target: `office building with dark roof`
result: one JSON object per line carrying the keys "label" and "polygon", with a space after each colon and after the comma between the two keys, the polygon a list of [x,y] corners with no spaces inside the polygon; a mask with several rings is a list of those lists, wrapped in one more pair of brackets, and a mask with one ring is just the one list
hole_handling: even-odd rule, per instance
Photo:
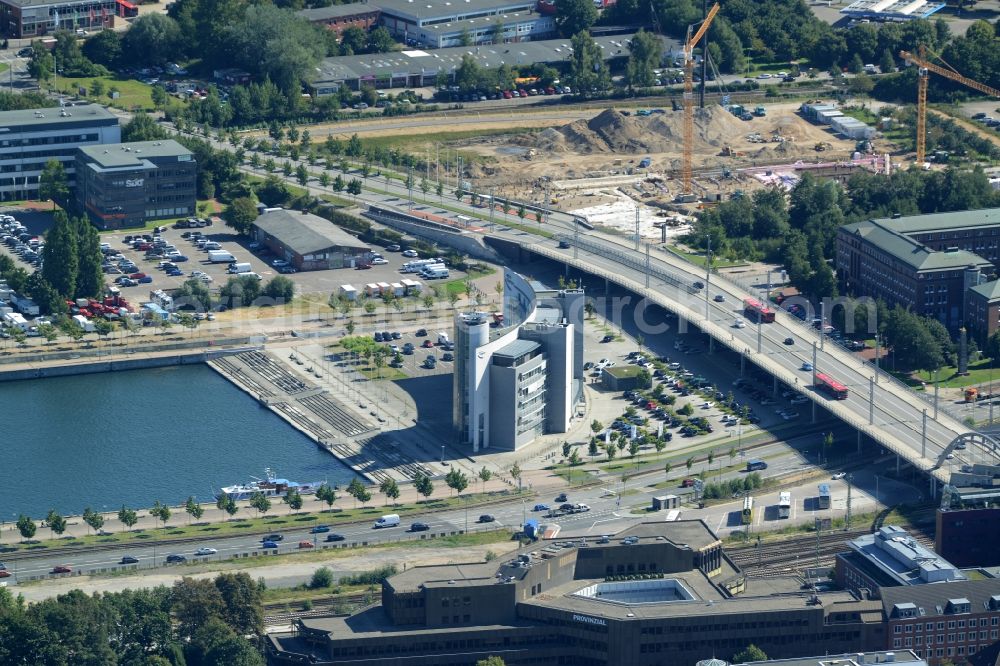
{"label": "office building with dark roof", "polygon": [[[927,666],[927,662],[911,650],[896,650],[892,651],[882,650],[870,652],[857,652],[785,659],[770,659],[765,661],[743,662],[744,666],[877,666],[888,664],[895,666]],[[730,666],[724,662],[720,664],[714,664],[707,662],[699,662],[696,666]]]}
{"label": "office building with dark roof", "polygon": [[[901,305],[921,315],[937,319],[953,332],[966,323],[976,325],[976,335],[982,336],[989,329],[985,307],[978,306],[982,299],[991,300],[993,290],[984,285],[995,278],[1000,260],[1000,209],[979,210],[874,220],[846,225],[839,229],[836,242],[836,269],[840,283],[849,294],[884,300],[888,306]],[[969,292],[978,287],[975,295]]]}
{"label": "office building with dark roof", "polygon": [[95,104],[82,104],[62,107],[20,110],[0,112],[0,201],[38,199],[38,179],[48,160],[55,159],[63,164],[70,188],[75,185],[75,158],[78,147],[97,144],[117,143],[122,138],[118,118],[103,107]]}
{"label": "office building with dark roof", "polygon": [[366,664],[371,666],[472,664],[492,654],[502,657],[508,666],[539,664],[651,666],[693,664],[708,654],[728,658],[752,642],[774,658],[842,652],[846,645],[861,651],[884,643],[880,602],[856,600],[844,592],[818,595],[800,590],[798,581],[749,581],[725,554],[721,540],[701,520],[643,523],[609,538],[579,538],[533,544],[501,562],[415,567],[384,581],[380,604],[349,616],[299,620],[294,635],[270,635],[267,646],[269,663]]}
{"label": "office building with dark roof", "polygon": [[309,213],[276,209],[270,209],[261,214],[252,224],[252,234],[256,240],[266,246],[280,258],[285,259],[297,270],[320,270],[353,267],[360,263],[367,263],[371,256],[371,247],[326,219]]}
{"label": "office building with dark roof", "polygon": [[173,140],[152,141],[109,144],[79,147],[76,156],[76,180],[75,197],[78,205],[95,225],[104,230],[144,226],[148,221],[190,216],[196,212],[197,174],[197,163],[192,151]]}

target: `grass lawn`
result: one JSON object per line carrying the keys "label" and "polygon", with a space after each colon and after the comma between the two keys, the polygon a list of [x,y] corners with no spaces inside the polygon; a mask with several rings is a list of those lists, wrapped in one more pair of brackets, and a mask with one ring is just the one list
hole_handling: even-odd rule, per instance
{"label": "grass lawn", "polygon": [[[682,250],[675,246],[666,246],[668,250],[695,265],[705,267],[706,265],[706,259],[702,253],[693,253]],[[717,269],[734,267],[746,265],[746,262],[721,260],[717,257],[713,257],[712,266]]]}
{"label": "grass lawn", "polygon": [[7,71],[9,69],[9,65],[5,63],[0,63],[0,73]]}
{"label": "grass lawn", "polygon": [[396,368],[392,368],[387,365],[380,370],[373,367],[358,368],[359,372],[371,380],[384,380],[395,381],[409,378],[409,375]]}
{"label": "grass lawn", "polygon": [[[983,384],[988,384],[992,381],[1000,381],[1000,368],[995,368],[992,359],[985,359],[978,362],[970,364],[968,368],[969,374],[965,376],[958,375],[956,366],[948,366],[941,368],[938,374],[939,378],[938,385],[942,388],[961,388]],[[919,381],[926,381],[932,391],[934,372],[918,372],[904,380],[909,384],[919,384]]]}
{"label": "grass lawn", "polygon": [[[139,108],[149,111],[154,110],[151,94],[152,86],[133,80],[120,80],[110,76],[104,77],[84,77],[80,78],[66,77],[60,77],[57,82],[59,91],[70,95],[77,95],[80,87],[87,88],[88,92],[84,97],[91,101],[126,109]],[[98,98],[89,94],[90,84],[96,80],[100,80],[104,85],[105,93]],[[107,91],[113,87],[119,90],[120,96],[115,100],[111,99]]]}
{"label": "grass lawn", "polygon": [[[542,130],[539,128],[516,128],[512,129],[493,129],[479,130],[445,131],[393,136],[363,137],[363,143],[367,146],[394,148],[417,154],[424,154],[429,148],[432,159],[437,144],[447,144],[471,139],[534,133]],[[472,161],[479,162],[493,161],[493,158],[471,151],[466,151],[449,146],[449,155],[455,155],[462,156],[467,163]]]}

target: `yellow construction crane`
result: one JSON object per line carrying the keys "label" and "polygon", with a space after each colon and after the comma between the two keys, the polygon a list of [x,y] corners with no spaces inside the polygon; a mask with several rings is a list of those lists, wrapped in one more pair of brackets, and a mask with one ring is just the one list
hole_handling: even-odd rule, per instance
{"label": "yellow construction crane", "polygon": [[926,121],[927,89],[929,73],[933,72],[939,75],[962,84],[968,87],[1000,99],[1000,90],[991,87],[961,75],[952,69],[948,69],[927,61],[925,55],[926,49],[922,44],[919,48],[920,55],[915,55],[906,51],[901,51],[899,55],[906,62],[915,64],[918,68],[918,87],[916,157],[917,164],[924,164],[926,152]]}
{"label": "yellow construction crane", "polygon": [[[692,165],[694,141],[694,129],[693,56],[693,49],[704,36],[721,7],[717,1],[708,12],[700,27],[695,34],[691,35],[693,26],[688,26],[687,37],[683,50],[685,73],[685,86],[683,95],[684,109],[682,180],[682,195],[688,195],[693,193],[692,177]],[[702,57],[708,57],[706,52]]]}

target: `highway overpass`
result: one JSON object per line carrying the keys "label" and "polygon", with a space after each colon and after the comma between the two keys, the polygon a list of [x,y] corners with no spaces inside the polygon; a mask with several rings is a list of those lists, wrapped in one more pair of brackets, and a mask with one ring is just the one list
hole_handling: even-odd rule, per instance
{"label": "highway overpass", "polygon": [[[708,276],[703,269],[650,245],[637,250],[633,242],[590,231],[558,234],[556,241],[506,229],[485,235],[517,244],[525,251],[562,263],[576,270],[597,276],[646,298],[689,322],[711,337],[715,344],[726,346],[811,400],[814,417],[818,405],[941,483],[949,483],[950,467],[977,462],[996,464],[1000,461],[996,441],[974,432],[953,417],[940,410],[936,416],[933,405],[885,373],[864,362],[795,317],[777,308],[775,323],[757,324],[749,321],[744,329],[734,326],[736,317],[742,317],[743,298],[760,298],[760,293],[752,293],[715,274]],[[849,388],[846,400],[836,400],[813,388],[815,372],[823,372]],[[814,366],[814,371],[801,370],[806,361]],[[703,288],[694,287],[696,280],[708,284]],[[788,336],[794,339],[794,345],[783,344]],[[725,302],[714,300],[721,294]]]}

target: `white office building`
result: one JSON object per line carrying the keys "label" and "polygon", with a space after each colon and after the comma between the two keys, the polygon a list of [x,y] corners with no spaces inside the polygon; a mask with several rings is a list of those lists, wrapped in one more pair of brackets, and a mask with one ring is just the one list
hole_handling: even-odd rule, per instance
{"label": "white office building", "polygon": [[99,144],[120,143],[121,133],[118,118],[103,107],[95,104],[83,104],[70,106],[0,112],[0,201],[37,199],[39,177],[49,159],[56,159],[63,163],[71,187],[75,186],[75,156],[77,147]]}
{"label": "white office building", "polygon": [[472,452],[487,450],[516,450],[543,434],[567,432],[583,399],[583,336],[584,290],[550,290],[507,269],[504,274],[504,322],[498,326],[490,312],[457,313],[454,328],[455,353],[453,422],[460,441],[471,446]]}

